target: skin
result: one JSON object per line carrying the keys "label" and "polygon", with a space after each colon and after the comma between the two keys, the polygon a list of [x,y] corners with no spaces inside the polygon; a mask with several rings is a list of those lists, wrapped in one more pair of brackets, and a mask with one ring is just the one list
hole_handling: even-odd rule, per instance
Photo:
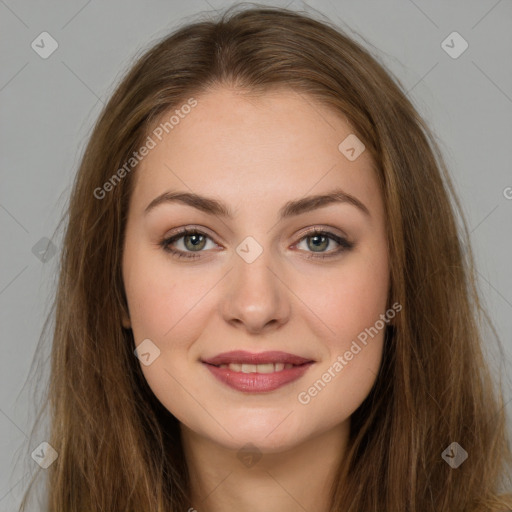
{"label": "skin", "polygon": [[[389,268],[383,203],[368,150],[350,162],[337,147],[353,131],[343,117],[302,94],[282,89],[251,97],[227,88],[216,88],[197,98],[199,104],[143,159],[134,177],[136,181],[129,207],[123,261],[123,276],[130,313],[122,325],[132,328],[136,345],[149,338],[161,353],[150,365],[140,365],[151,389],[166,408],[180,421],[183,441],[192,480],[192,506],[200,512],[291,510],[328,510],[328,494],[335,470],[343,461],[350,425],[350,416],[364,400],[373,385],[381,361],[384,336],[383,328],[307,405],[299,402],[297,396],[316,382],[351,345],[352,341],[386,311],[389,285]],[[259,352],[278,349],[316,361],[300,379],[270,392],[253,393],[237,391],[217,380],[200,360],[235,349]],[[334,203],[278,222],[278,210],[288,201],[327,192],[339,187],[366,205],[369,216],[348,202]],[[144,215],[144,209],[156,197],[169,190],[191,192],[222,200],[235,214],[232,220],[209,214],[179,202],[163,203]],[[208,235],[198,250],[182,236],[171,247],[200,257],[177,259],[158,244],[184,227],[195,227]],[[323,260],[306,257],[335,252],[340,246],[333,239],[316,249],[304,232],[316,226],[352,241],[355,247]],[[257,259],[249,264],[237,254],[236,247],[249,235],[264,249]],[[253,443],[261,457],[248,467],[237,456],[245,443]]]}

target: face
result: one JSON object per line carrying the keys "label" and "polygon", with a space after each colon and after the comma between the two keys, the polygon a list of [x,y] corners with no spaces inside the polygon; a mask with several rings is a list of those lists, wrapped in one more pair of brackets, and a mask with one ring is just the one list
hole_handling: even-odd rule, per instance
{"label": "face", "polygon": [[[140,364],[149,386],[160,401],[190,432],[234,450],[250,442],[267,453],[287,449],[346,423],[371,390],[381,361],[384,333],[381,323],[386,313],[389,275],[383,203],[368,150],[354,159],[337,147],[353,130],[338,113],[287,89],[249,98],[227,89],[215,89],[197,98],[197,105],[160,139],[138,166],[129,207],[123,261],[123,276],[130,315],[122,323],[132,328],[136,346],[144,342]],[[337,200],[309,201],[310,196],[324,196],[338,191]],[[232,351],[245,351],[240,360],[234,355],[211,361],[215,356]],[[165,194],[189,194],[180,200],[161,196]]]}

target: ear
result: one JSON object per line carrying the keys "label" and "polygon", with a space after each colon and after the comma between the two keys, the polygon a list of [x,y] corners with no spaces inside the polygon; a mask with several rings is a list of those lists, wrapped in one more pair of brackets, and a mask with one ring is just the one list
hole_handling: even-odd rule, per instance
{"label": "ear", "polygon": [[122,322],[122,326],[127,329],[130,329],[131,327],[131,323],[129,315],[126,311],[125,308],[122,308],[121,314]]}

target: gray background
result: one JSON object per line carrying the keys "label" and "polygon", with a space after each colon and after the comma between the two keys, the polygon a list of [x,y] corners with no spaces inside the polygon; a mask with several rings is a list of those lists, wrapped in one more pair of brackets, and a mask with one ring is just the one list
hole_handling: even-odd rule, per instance
{"label": "gray background", "polygon": [[[0,300],[2,333],[0,367],[0,511],[15,511],[23,489],[37,466],[29,455],[44,439],[43,433],[29,443],[30,430],[34,417],[32,398],[25,384],[55,284],[57,257],[48,252],[46,262],[37,250],[44,236],[51,239],[67,200],[79,159],[94,121],[121,76],[138,53],[198,12],[207,12],[226,7],[233,2],[196,0],[183,3],[172,1],[58,1],[0,0],[0,103],[1,107],[0,142],[0,222],[2,241],[0,273]],[[436,134],[462,201],[477,261],[479,287],[503,345],[503,351],[486,349],[492,366],[504,365],[504,378],[512,376],[512,200],[506,197],[507,187],[512,187],[512,2],[504,0],[444,1],[397,0],[321,1],[305,3],[288,1],[266,3],[298,9],[317,9],[347,31],[380,58],[405,86],[411,99]],[[43,30],[49,32],[60,46],[48,59],[42,59],[30,46]],[[443,50],[441,43],[455,30],[470,44],[465,53],[454,59]],[[512,413],[510,381],[504,380],[509,421]],[[58,251],[61,242],[57,237],[52,239]]]}

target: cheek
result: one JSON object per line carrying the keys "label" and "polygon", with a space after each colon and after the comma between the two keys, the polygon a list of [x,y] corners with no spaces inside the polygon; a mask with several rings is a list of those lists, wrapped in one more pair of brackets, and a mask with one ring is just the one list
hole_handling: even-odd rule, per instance
{"label": "cheek", "polygon": [[380,261],[371,259],[360,259],[351,266],[347,265],[334,280],[325,280],[323,297],[318,297],[316,307],[321,313],[322,319],[330,330],[324,338],[326,349],[326,356],[316,370],[303,385],[296,397],[298,405],[313,421],[318,429],[332,427],[349,418],[367,397],[375,381],[381,364],[386,327],[395,314],[395,310],[386,310],[389,280],[387,260],[383,257]]}
{"label": "cheek", "polygon": [[347,349],[351,341],[367,328],[373,325],[386,310],[389,286],[389,272],[387,256],[384,251],[369,252],[360,254],[351,254],[340,266],[334,266],[328,271],[321,269],[314,274],[310,272],[306,277],[300,277],[297,281],[297,295],[301,297],[310,310],[315,313],[322,322],[330,342],[330,348],[338,353]]}
{"label": "cheek", "polygon": [[375,251],[348,259],[345,264],[328,274],[319,275],[319,279],[309,280],[309,294],[303,289],[300,294],[308,297],[307,306],[316,313],[326,327],[323,331],[323,341],[326,348],[325,357],[310,379],[304,383],[297,401],[314,417],[323,418],[325,410],[330,410],[330,425],[348,418],[364,400],[370,391],[380,368],[386,324],[382,317],[388,321],[396,315],[393,310],[389,316],[386,312],[389,284],[389,272],[387,256],[384,251]]}
{"label": "cheek", "polygon": [[181,266],[167,260],[166,255],[159,254],[157,250],[140,250],[132,247],[126,259],[123,274],[130,315],[131,325],[136,345],[148,338],[156,344],[162,353],[177,352],[186,348],[199,338],[204,328],[204,322],[208,315],[205,308],[211,308],[211,291],[218,280],[216,272],[207,272],[198,266],[194,269]]}
{"label": "cheek", "polygon": [[158,278],[158,270],[154,268],[153,273],[134,282],[130,292],[130,314],[135,341],[145,338],[151,338],[161,345],[173,339],[183,339],[183,331],[187,332],[189,338],[197,323],[197,318],[201,311],[200,301],[208,289],[207,283],[198,276],[184,279],[175,273],[166,279],[162,277]]}
{"label": "cheek", "polygon": [[296,395],[297,411],[302,415],[306,415],[314,423],[313,430],[326,430],[347,420],[358,408],[364,401],[370,392],[378,373],[382,355],[383,339],[383,332],[379,332],[372,341],[365,346],[360,344],[359,352],[351,356],[351,360],[347,360],[345,351],[336,354],[332,361],[325,364],[305,383]]}

